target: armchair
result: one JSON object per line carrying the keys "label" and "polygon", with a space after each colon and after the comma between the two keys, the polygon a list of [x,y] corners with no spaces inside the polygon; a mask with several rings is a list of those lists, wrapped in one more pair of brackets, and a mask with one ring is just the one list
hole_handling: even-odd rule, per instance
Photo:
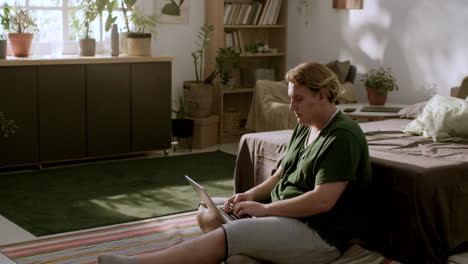
{"label": "armchair", "polygon": [[279,82],[266,80],[257,80],[255,87],[255,93],[251,104],[247,121],[246,128],[254,130],[258,132],[289,129],[293,129],[297,122],[294,113],[289,110],[289,97],[287,93],[288,87],[287,83],[283,81]]}

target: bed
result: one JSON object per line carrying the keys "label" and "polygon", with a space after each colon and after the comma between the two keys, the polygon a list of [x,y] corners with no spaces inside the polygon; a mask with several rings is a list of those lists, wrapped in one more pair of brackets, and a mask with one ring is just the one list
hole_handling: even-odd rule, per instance
{"label": "bed", "polygon": [[[367,248],[379,251],[388,257],[407,263],[446,263],[448,256],[468,246],[468,140],[453,142],[435,142],[424,137],[407,135],[401,132],[400,128],[409,123],[411,119],[390,119],[384,121],[360,123],[368,141],[376,190],[376,203],[374,215],[374,226],[370,227],[373,235],[363,241]],[[235,176],[235,192],[243,192],[260,183],[272,174],[286,149],[292,130],[246,134],[241,138],[238,153]]]}

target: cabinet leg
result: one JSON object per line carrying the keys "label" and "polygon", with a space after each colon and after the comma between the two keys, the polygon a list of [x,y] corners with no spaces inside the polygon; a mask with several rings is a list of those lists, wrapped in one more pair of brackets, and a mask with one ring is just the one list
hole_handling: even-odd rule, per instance
{"label": "cabinet leg", "polygon": [[164,151],[164,155],[167,156],[169,153],[169,149],[165,149]]}

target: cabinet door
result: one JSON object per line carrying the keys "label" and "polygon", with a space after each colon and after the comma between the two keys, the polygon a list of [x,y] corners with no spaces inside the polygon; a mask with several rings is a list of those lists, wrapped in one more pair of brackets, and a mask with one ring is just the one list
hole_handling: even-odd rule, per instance
{"label": "cabinet door", "polygon": [[131,151],[130,120],[130,64],[91,64],[86,66],[87,82],[87,148],[88,156],[100,156],[127,153]]}
{"label": "cabinet door", "polygon": [[1,83],[0,94],[0,110],[6,115],[7,119],[13,119],[18,127],[15,134],[7,138],[0,137],[0,166],[33,163],[38,161],[38,128],[37,105],[37,74],[36,67],[0,67],[0,79]]}
{"label": "cabinet door", "polygon": [[86,137],[85,80],[85,65],[56,65],[54,66],[42,66],[38,68],[39,120],[39,142],[40,150],[39,157],[42,162],[47,161],[62,160],[82,157],[86,156]]}
{"label": "cabinet door", "polygon": [[170,148],[171,144],[171,62],[157,62],[155,63],[140,63],[132,64],[131,70],[132,96],[132,152]]}

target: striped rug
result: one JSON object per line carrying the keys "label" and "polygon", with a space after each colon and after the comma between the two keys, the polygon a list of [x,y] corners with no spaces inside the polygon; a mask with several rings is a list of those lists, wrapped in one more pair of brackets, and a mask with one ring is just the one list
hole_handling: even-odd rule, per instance
{"label": "striped rug", "polygon": [[[0,246],[0,251],[14,262],[18,264],[66,264],[95,264],[98,255],[104,253],[112,253],[124,255],[141,255],[150,254],[170,247],[183,241],[193,239],[201,234],[194,212],[111,226],[38,238],[30,241]],[[358,246],[354,246],[333,264],[342,264],[346,263],[355,264],[389,264],[398,263],[387,259],[376,253],[363,249]]]}

